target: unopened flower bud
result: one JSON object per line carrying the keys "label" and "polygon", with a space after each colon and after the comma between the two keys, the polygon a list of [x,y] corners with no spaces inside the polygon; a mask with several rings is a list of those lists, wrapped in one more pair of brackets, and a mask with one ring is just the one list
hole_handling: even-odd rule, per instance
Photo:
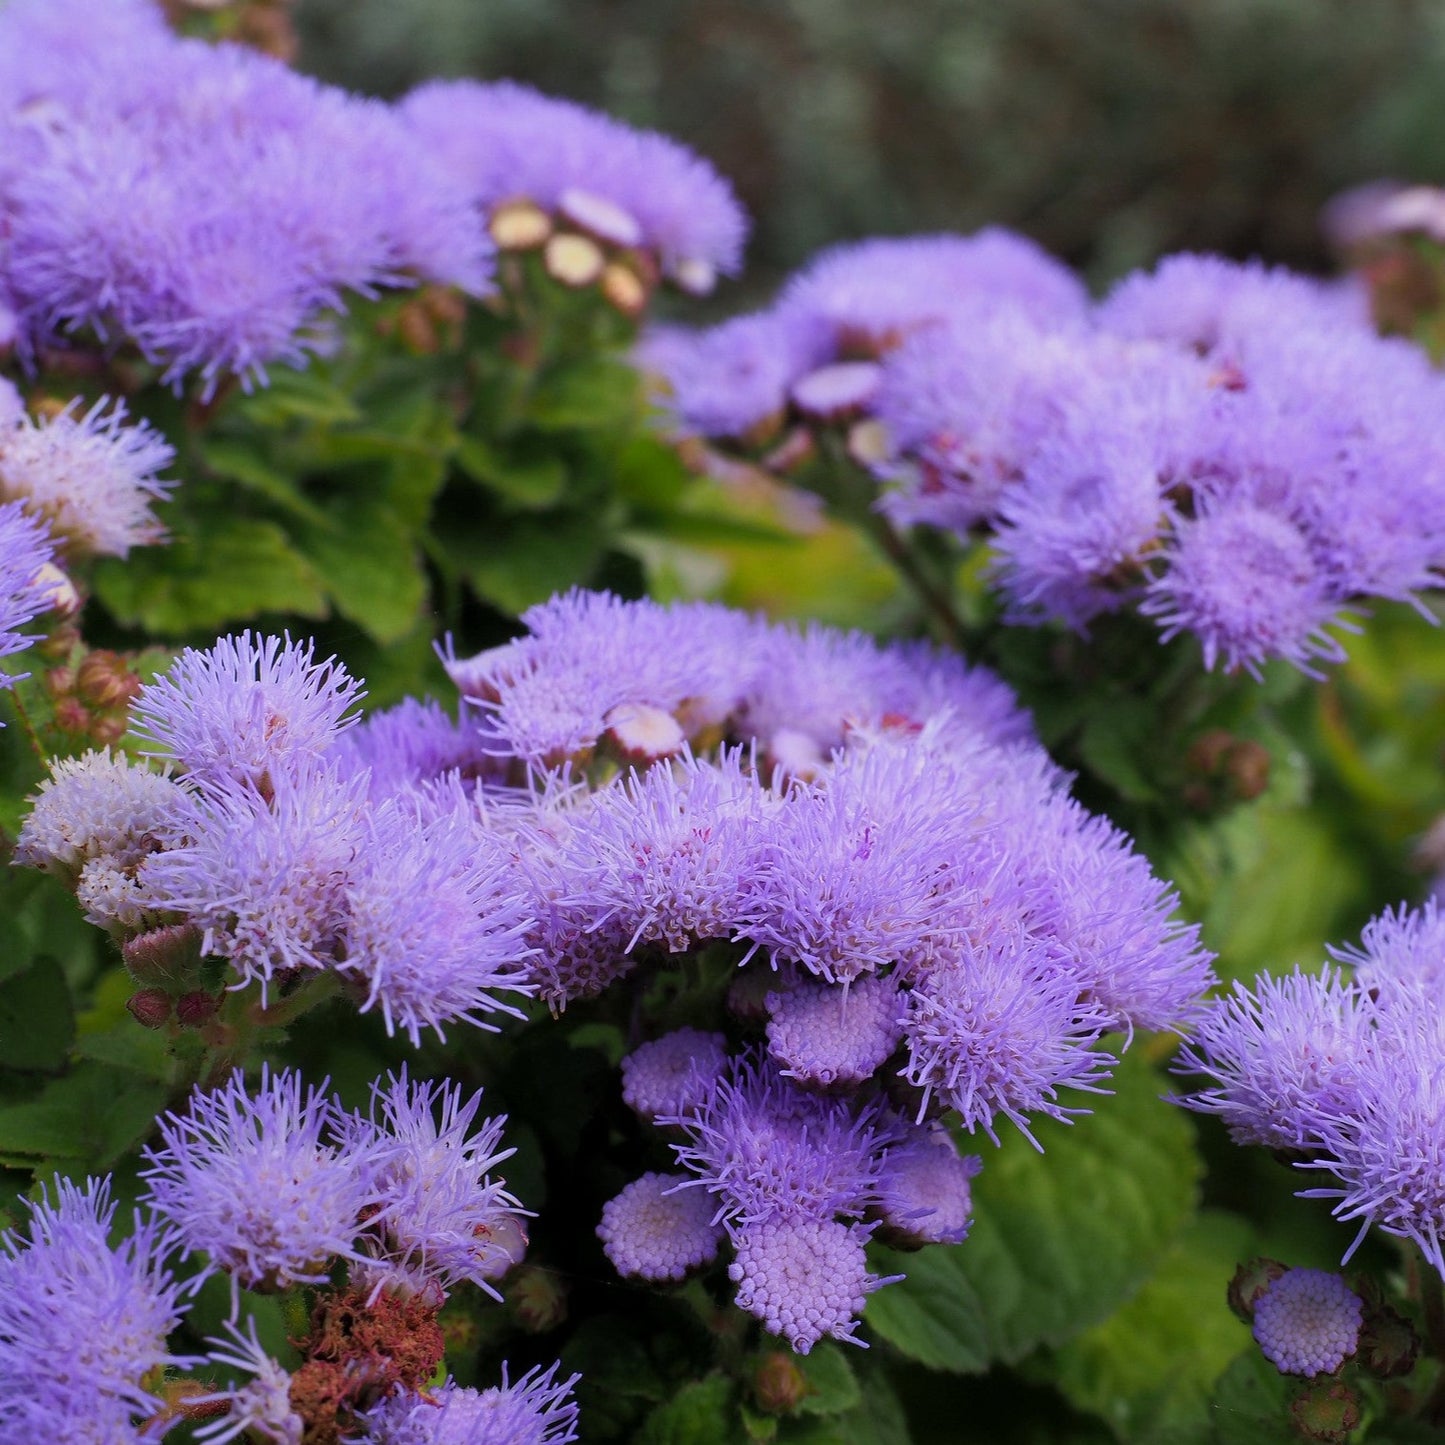
{"label": "unopened flower bud", "polygon": [[503,251],[522,251],[535,249],[543,245],[552,234],[552,222],[547,213],[530,201],[518,200],[499,206],[491,215],[488,227],[493,242]]}
{"label": "unopened flower bud", "polygon": [[63,731],[71,733],[89,733],[92,721],[92,714],[76,697],[68,696],[58,700],[54,712],[54,721],[56,726]]}
{"label": "unopened flower bud", "polygon": [[1230,1310],[1247,1323],[1253,1320],[1256,1304],[1273,1283],[1287,1272],[1287,1266],[1280,1262],[1266,1257],[1257,1257],[1239,1265],[1228,1286],[1227,1299]]}
{"label": "unopened flower bud", "polygon": [[1381,1379],[1394,1378],[1408,1373],[1415,1367],[1421,1347],[1419,1338],[1410,1322],[1394,1310],[1383,1304],[1367,1305],[1357,1347],[1356,1359],[1361,1368]]}
{"label": "unopened flower bud", "polygon": [[52,698],[58,698],[73,692],[76,682],[76,674],[74,669],[64,666],[48,670],[44,679],[46,688]]}
{"label": "unopened flower bud", "polygon": [[93,707],[106,708],[132,700],[140,686],[121,655],[107,649],[96,649],[88,654],[81,662],[75,674],[76,686],[82,699]]}
{"label": "unopened flower bud", "polygon": [[71,622],[62,622],[52,627],[50,631],[37,645],[36,649],[39,654],[47,658],[62,661],[69,658],[82,639],[79,629]]}
{"label": "unopened flower bud", "polygon": [[90,729],[90,737],[97,746],[109,747],[119,742],[128,730],[128,721],[124,712],[104,715],[93,720]]}
{"label": "unopened flower bud", "polygon": [[557,1272],[530,1264],[520,1269],[509,1283],[507,1297],[522,1328],[532,1333],[544,1333],[564,1323],[568,1315],[566,1283]]}
{"label": "unopened flower bud", "polygon": [[605,716],[608,737],[622,757],[630,761],[649,762],[676,754],[682,750],[686,741],[682,728],[671,712],[652,704],[625,702],[613,707]]}
{"label": "unopened flower bud", "polygon": [[887,428],[882,422],[875,419],[866,419],[857,422],[850,428],[847,437],[847,448],[850,458],[862,467],[870,467],[883,461],[889,453],[889,444]]}
{"label": "unopened flower bud", "polygon": [[1229,751],[1225,765],[1225,771],[1235,796],[1243,802],[1259,797],[1268,785],[1272,757],[1267,748],[1253,740],[1245,739],[1237,742]]}
{"label": "unopened flower bud", "polygon": [[205,1024],[214,1016],[219,1007],[219,998],[203,990],[194,990],[180,996],[176,1001],[176,1016],[179,1023],[185,1027],[196,1028]]}
{"label": "unopened flower bud", "polygon": [[648,300],[648,290],[641,278],[627,265],[614,261],[605,265],[600,282],[600,289],[605,299],[618,311],[629,318],[634,318],[642,312]]}
{"label": "unopened flower bud", "polygon": [[172,998],[163,989],[147,988],[137,992],[128,999],[126,1007],[139,1024],[146,1028],[155,1029],[164,1027],[172,1015]]}
{"label": "unopened flower bud", "polygon": [[793,1412],[811,1390],[808,1380],[791,1351],[776,1350],[768,1353],[759,1362],[753,1376],[753,1392],[759,1408],[771,1414],[787,1414]]}
{"label": "unopened flower bud", "polygon": [[417,355],[434,355],[439,349],[439,339],[434,321],[423,306],[412,300],[405,303],[398,312],[396,323],[397,335],[408,350]]}
{"label": "unopened flower bud", "polygon": [[591,285],[598,280],[604,268],[605,258],[601,248],[590,238],[576,233],[565,232],[555,234],[547,241],[544,250],[544,265],[549,275],[566,286],[577,289]]}
{"label": "unopened flower bud", "polygon": [[1192,773],[1210,776],[1216,774],[1224,764],[1226,757],[1236,745],[1236,738],[1226,730],[1216,728],[1203,733],[1190,744],[1185,756],[1185,766]]}
{"label": "unopened flower bud", "polygon": [[1291,1403],[1291,1417],[1295,1428],[1304,1439],[1327,1445],[1345,1445],[1349,1435],[1361,1422],[1360,1400],[1356,1392],[1340,1381],[1306,1388]]}
{"label": "unopened flower bud", "polygon": [[46,597],[45,609],[64,617],[74,616],[80,609],[82,601],[78,588],[65,571],[54,562],[45,562],[36,573],[36,584]]}
{"label": "unopened flower bud", "polygon": [[122,954],[127,970],[139,984],[175,984],[185,980],[200,963],[202,933],[191,924],[174,924],[153,929],[129,939],[122,945]]}

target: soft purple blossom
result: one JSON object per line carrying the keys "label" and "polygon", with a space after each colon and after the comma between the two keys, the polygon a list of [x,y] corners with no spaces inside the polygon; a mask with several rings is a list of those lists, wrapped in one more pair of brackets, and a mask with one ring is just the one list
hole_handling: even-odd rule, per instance
{"label": "soft purple blossom", "polygon": [[221,638],[209,649],[186,648],[163,675],[145,686],[131,709],[136,731],[155,746],[157,755],[174,759],[187,780],[204,783],[240,782],[265,790],[276,774],[299,760],[319,758],[357,717],[347,712],[363,694],[361,686],[334,657],[316,663],[313,644],[247,632]]}
{"label": "soft purple blossom", "polygon": [[689,289],[707,290],[712,275],[737,271],[747,224],[730,187],[708,163],[665,135],[633,129],[601,113],[509,81],[489,82],[431,81],[404,98],[401,112],[424,148],[485,213],[510,200],[525,198],[547,210],[585,220],[595,212],[607,215],[603,238],[652,250],[666,271]]}
{"label": "soft purple blossom", "polygon": [[1310,1377],[1334,1373],[1356,1349],[1364,1305],[1337,1274],[1309,1268],[1293,1268],[1274,1280],[1255,1305],[1252,1329],[1264,1355],[1284,1374]]}
{"label": "soft purple blossom", "polygon": [[399,1029],[417,1045],[423,1027],[443,1035],[447,1022],[483,1023],[479,1015],[516,1011],[502,996],[527,994],[525,933],[533,922],[510,865],[509,851],[490,834],[475,828],[460,812],[424,817],[409,799],[385,800],[367,813],[363,841],[345,878],[341,945],[335,967],[363,994],[361,1010],[379,1009],[389,1033]]}
{"label": "soft purple blossom", "polygon": [[966,1238],[972,1222],[971,1181],[982,1168],[978,1156],[961,1156],[949,1130],[937,1123],[909,1127],[902,1140],[890,1146],[881,1160],[874,1214],[889,1241],[914,1246],[932,1243],[960,1243]]}
{"label": "soft purple blossom", "polygon": [[[45,570],[51,559],[53,543],[49,533],[41,521],[28,513],[19,502],[0,504],[0,658],[26,649],[34,640],[19,630],[52,604],[52,589],[45,581]],[[16,678],[0,671],[0,688],[8,687]]]}
{"label": "soft purple blossom", "polygon": [[292,1377],[267,1352],[257,1337],[254,1318],[250,1318],[244,1335],[233,1321],[222,1322],[229,1339],[211,1339],[207,1362],[247,1373],[252,1377],[223,1390],[192,1398],[192,1404],[226,1402],[227,1413],[197,1426],[196,1437],[210,1445],[222,1445],[245,1434],[278,1445],[302,1445],[304,1421],[291,1407],[289,1392]]}
{"label": "soft purple blossom", "polygon": [[558,1365],[543,1371],[537,1366],[512,1382],[503,1366],[503,1385],[479,1391],[450,1381],[422,1396],[404,1392],[391,1396],[374,1407],[365,1418],[367,1433],[359,1438],[359,1445],[504,1445],[565,1445],[577,1439],[578,1409],[570,1396],[579,1376],[558,1380]]}
{"label": "soft purple blossom", "polygon": [[722,1077],[728,1058],[726,1040],[723,1034],[682,1027],[640,1046],[621,1059],[622,1098],[639,1116],[650,1121],[664,1115],[682,1116],[705,1104]]}
{"label": "soft purple blossom", "polygon": [[355,726],[347,728],[331,746],[330,752],[345,770],[367,770],[371,797],[378,803],[385,797],[456,771],[469,778],[491,776],[498,760],[484,753],[475,729],[455,720],[436,701],[408,698],[393,707],[371,713]]}
{"label": "soft purple blossom", "polygon": [[186,1248],[206,1257],[205,1272],[227,1271],[236,1285],[282,1288],[325,1280],[335,1259],[363,1260],[355,1247],[363,1213],[376,1203],[375,1191],[358,1159],[330,1141],[337,1124],[336,1105],[318,1089],[304,1089],[298,1073],[264,1071],[257,1090],[249,1091],[238,1069],[227,1082],[211,1092],[196,1090],[184,1114],[168,1113],[158,1122],[162,1142],[144,1151],[147,1198]]}
{"label": "soft purple blossom", "polygon": [[744,1226],[737,1237],[735,1257],[728,1274],[737,1285],[736,1304],[761,1320],[769,1331],[787,1340],[795,1351],[806,1355],[824,1335],[862,1346],[855,1332],[869,1293],[888,1281],[869,1273],[864,1247],[868,1231],[862,1227],[808,1215],[778,1214]]}
{"label": "soft purple blossom", "polygon": [[67,1181],[57,1182],[54,1200],[47,1194],[32,1205],[28,1234],[0,1237],[0,1436],[9,1441],[60,1439],[104,1445],[157,1438],[140,1425],[161,1403],[142,1386],[142,1380],[164,1366],[183,1363],[167,1349],[167,1335],[180,1323],[179,1289],[166,1263],[171,1244],[164,1230],[137,1217],[128,1238],[116,1248],[108,1242],[116,1210],[106,1181],[90,1180],[83,1189]]}
{"label": "soft purple blossom", "polygon": [[689,1176],[652,1172],[640,1175],[604,1206],[597,1233],[608,1258],[621,1275],[653,1281],[678,1281],[715,1259],[724,1236],[707,1194],[687,1187]]}
{"label": "soft purple blossom", "polygon": [[901,1017],[904,1005],[895,979],[874,974],[853,980],[845,990],[814,981],[796,981],[765,999],[770,1019],[767,1028],[768,1052],[783,1066],[783,1075],[808,1084],[827,1086],[855,1086],[872,1076],[893,1051],[902,1036]]}
{"label": "soft purple blossom", "polygon": [[334,966],[348,917],[348,883],[367,838],[364,779],[342,779],[326,763],[295,763],[289,771],[276,773],[270,799],[246,786],[221,787],[193,795],[173,819],[167,848],[145,859],[137,876],[157,905],[182,914],[203,930],[203,950],[226,959],[243,981],[261,980],[264,994],[276,974],[298,969],[319,970]]}
{"label": "soft purple blossom", "polygon": [[61,549],[73,557],[112,556],[125,558],[132,547],[163,541],[163,529],[151,509],[153,501],[164,498],[173,484],[155,475],[174,460],[174,450],[146,423],[127,424],[125,403],[102,398],[81,414],[78,401],[50,419],[0,428],[0,497],[23,502],[28,512],[42,518]]}

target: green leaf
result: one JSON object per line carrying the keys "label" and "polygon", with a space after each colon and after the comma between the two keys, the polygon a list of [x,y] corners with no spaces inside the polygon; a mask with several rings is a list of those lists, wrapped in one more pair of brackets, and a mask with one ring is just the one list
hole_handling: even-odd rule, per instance
{"label": "green leaf", "polygon": [[284,532],[272,522],[210,514],[194,536],[177,538],[169,546],[140,550],[124,561],[106,558],[94,571],[95,592],[121,622],[170,636],[217,630],[225,624],[251,619],[265,612],[291,612],[314,618],[326,616],[327,606],[321,579],[313,565],[292,547]]}
{"label": "green leaf", "polygon": [[1209,1210],[1191,1224],[1138,1294],[1104,1322],[1061,1348],[1054,1360],[1054,1380],[1071,1403],[1106,1420],[1122,1439],[1132,1442],[1208,1442],[1211,1429],[1210,1397],[1216,1382],[1233,1359],[1250,1344],[1250,1330],[1228,1309],[1224,1296],[1236,1265],[1257,1251],[1254,1229],[1240,1216]]}
{"label": "green leaf", "polygon": [[270,372],[266,386],[235,403],[236,411],[264,429],[280,429],[292,421],[316,422],[331,426],[342,425],[360,420],[361,414],[355,402],[347,393],[323,376],[317,366],[301,370],[278,367]]}
{"label": "green leaf", "polygon": [[101,1063],[83,1062],[63,1077],[48,1084],[38,1097],[26,1102],[0,1107],[0,1156],[10,1159],[79,1161],[92,1168],[108,1168],[149,1132],[166,1101],[167,1089],[157,1082]]}
{"label": "green leaf", "polygon": [[503,528],[493,528],[465,539],[449,533],[439,539],[480,596],[513,616],[560,591],[587,580],[605,549],[606,535],[594,517],[582,514],[556,514],[541,518],[518,518]]}
{"label": "green leaf", "polygon": [[738,1426],[732,1406],[734,1388],[731,1380],[721,1374],[713,1374],[702,1380],[684,1385],[675,1396],[652,1412],[635,1438],[636,1445],[737,1445]]}
{"label": "green leaf", "polygon": [[457,444],[455,458],[458,467],[468,476],[491,490],[513,505],[525,509],[539,509],[553,505],[564,495],[568,480],[568,469],[559,457],[549,453],[530,458],[520,458],[502,454],[475,436],[462,436]]}
{"label": "green leaf", "polygon": [[52,1072],[62,1068],[75,1035],[75,1019],[69,989],[59,963],[42,955],[27,969],[0,984],[0,1060],[6,1068],[22,1071]]}
{"label": "green leaf", "polygon": [[1141,759],[1148,757],[1151,737],[1157,735],[1158,723],[1155,709],[1148,704],[1126,705],[1117,701],[1104,713],[1091,717],[1085,725],[1078,741],[1079,749],[1090,771],[1130,802],[1149,802],[1158,799],[1158,791],[1141,766]]}
{"label": "green leaf", "polygon": [[243,441],[216,439],[204,443],[199,450],[201,458],[207,468],[219,477],[246,487],[275,504],[293,516],[315,524],[324,524],[325,514],[301,493],[291,477],[275,468]]}
{"label": "green leaf", "polygon": [[1287,1379],[1252,1345],[1231,1364],[1222,1377],[1211,1401],[1215,1445],[1276,1445],[1295,1438],[1289,1416],[1290,1401],[1300,1382]]}
{"label": "green leaf", "polygon": [[631,365],[605,357],[590,356],[555,369],[545,378],[532,395],[527,412],[528,420],[537,427],[546,430],[607,430],[632,421],[639,413],[643,396],[640,375]]}
{"label": "green leaf", "polygon": [[797,1413],[805,1415],[831,1415],[851,1410],[861,1399],[860,1385],[840,1346],[822,1342],[807,1355],[798,1358],[797,1363],[810,1387],[797,1406]]}
{"label": "green leaf", "polygon": [[1041,1345],[1060,1345],[1109,1314],[1135,1291],[1191,1215],[1201,1167],[1188,1117],[1158,1097],[1166,1085],[1136,1046],[1115,1074],[1115,1094],[1093,1103],[1094,1112],[1071,1127],[1044,1119],[1033,1130],[1046,1152],[1039,1154],[1017,1135],[988,1157],[974,1187],[975,1222],[966,1243],[908,1254],[879,1248],[874,1265],[880,1273],[908,1277],[871,1295],[864,1318],[875,1332],[909,1357],[936,1369],[980,1372],[996,1361],[1016,1363]]}

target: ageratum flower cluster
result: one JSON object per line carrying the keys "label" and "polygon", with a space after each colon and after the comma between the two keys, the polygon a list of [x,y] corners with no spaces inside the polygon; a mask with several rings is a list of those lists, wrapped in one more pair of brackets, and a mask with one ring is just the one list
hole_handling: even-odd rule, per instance
{"label": "ageratum flower cluster", "polygon": [[1074,277],[1023,240],[990,230],[975,236],[873,241],[828,252],[789,284],[773,309],[696,333],[660,328],[643,341],[641,363],[661,376],[679,427],[702,436],[758,443],[791,415],[811,428],[842,422],[852,451],[886,485],[878,505],[893,521],[990,539],[994,578],[1013,622],[1059,621],[1082,632],[1099,616],[1130,607],[1154,622],[1164,640],[1185,632],[1197,638],[1205,665],[1258,674],[1266,660],[1282,657],[1311,675],[1344,655],[1336,633],[1368,598],[1412,599],[1438,583],[1445,546],[1445,450],[1438,426],[1445,386],[1418,348],[1374,335],[1363,298],[1278,270],[1183,254],[1123,280],[1101,304],[1090,305]]}
{"label": "ageratum flower cluster", "polygon": [[[426,280],[481,295],[491,286],[494,251],[479,206],[508,245],[544,245],[559,254],[557,272],[576,283],[595,280],[610,261],[589,237],[613,247],[611,287],[641,300],[657,267],[699,290],[715,272],[735,270],[745,225],[729,189],[710,167],[674,143],[516,86],[427,86],[399,107],[346,94],[248,49],[177,38],[152,0],[13,0],[0,14],[0,209],[7,221],[0,247],[0,348],[17,343],[26,357],[65,341],[132,346],[176,384],[197,373],[206,394],[231,373],[251,385],[277,362],[297,365],[329,343],[329,318],[355,296]],[[542,222],[523,235],[495,218],[498,205],[525,200]],[[576,275],[579,248],[596,259],[590,276]]]}
{"label": "ageratum flower cluster", "polygon": [[[378,1008],[389,1027],[417,1040],[421,1031],[507,1009],[504,995],[527,993],[522,935],[533,922],[505,864],[506,843],[462,801],[409,788],[387,791],[391,729],[380,725],[365,743],[345,741],[361,687],[333,660],[317,663],[309,646],[243,633],[205,651],[185,650],[168,673],[141,690],[132,717],[166,765],[162,772],[101,751],[55,762],[20,833],[15,862],[45,869],[73,884],[87,917],[116,936],[137,979],[159,991],[164,1023],[173,997],[182,1013],[202,1007],[195,967],[203,956],[225,960],[234,990],[255,984],[263,1003],[324,972],[337,978],[365,1010]],[[411,736],[405,755],[411,765],[428,745],[447,748],[430,713],[416,708],[427,741]]]}
{"label": "ageratum flower cluster", "polygon": [[1432,901],[1419,910],[1387,912],[1366,926],[1359,947],[1332,950],[1337,965],[1315,974],[1262,977],[1212,1004],[1178,1062],[1180,1071],[1203,1075],[1208,1084],[1179,1102],[1223,1119],[1236,1141],[1287,1152],[1300,1168],[1334,1175],[1333,1184],[1301,1190],[1301,1195],[1332,1200],[1335,1217],[1361,1222],[1347,1259],[1371,1225],[1415,1242],[1437,1271],[1445,1272],[1445,1041],[1441,1005],[1445,977],[1445,915]]}
{"label": "ageratum flower cluster", "polygon": [[[59,1185],[56,1199],[34,1204],[28,1236],[0,1239],[0,1432],[6,1440],[53,1438],[115,1442],[156,1442],[182,1421],[156,1394],[166,1368],[228,1373],[234,1383],[187,1399],[207,1409],[196,1438],[218,1443],[252,1434],[285,1445],[299,1445],[321,1402],[330,1411],[364,1385],[349,1423],[372,1445],[423,1445],[465,1438],[462,1426],[505,1421],[519,1443],[575,1440],[572,1379],[557,1381],[555,1367],[482,1392],[448,1386],[439,1395],[422,1390],[437,1361],[407,1361],[416,1350],[405,1336],[391,1340],[398,1358],[386,1359],[387,1301],[418,1301],[417,1319],[431,1322],[449,1290],[464,1280],[488,1290],[520,1258],[526,1243],[519,1206],[490,1171],[511,1153],[499,1148],[502,1119],[476,1120],[481,1097],[395,1075],[374,1085],[370,1114],[352,1113],[290,1073],[263,1074],[258,1091],[248,1091],[239,1071],[217,1091],[194,1093],[185,1112],[161,1120],[161,1142],[146,1151],[142,1172],[146,1187],[127,1239],[110,1244],[115,1212],[108,1181]],[[293,1376],[264,1350],[233,1289],[232,1317],[204,1357],[178,1358],[166,1346],[197,1280],[223,1269],[236,1285],[282,1290],[301,1284],[324,1287],[339,1260],[350,1276],[340,1295],[351,1317],[373,1320],[364,1372],[355,1361],[329,1359],[334,1341],[297,1340],[309,1358]],[[200,1258],[200,1271],[183,1289],[173,1268],[185,1252]],[[330,1368],[333,1389],[317,1392],[311,1376]],[[316,1318],[325,1319],[326,1288]]]}
{"label": "ageratum flower cluster", "polygon": [[664,1035],[624,1063],[624,1096],[641,1117],[681,1134],[669,1170],[649,1171],[609,1204],[599,1232],[619,1270],[649,1280],[675,1279],[711,1261],[727,1235],[738,1302],[804,1352],[825,1334],[851,1339],[866,1294],[883,1282],[868,1274],[862,1244],[875,1229],[914,1243],[963,1238],[973,1169],[932,1121],[948,1116],[995,1139],[1000,1117],[1029,1135],[1031,1118],[1085,1113],[1061,1092],[1102,1090],[1115,1057],[1100,1046],[1105,1033],[1166,1026],[1188,1013],[1210,975],[1195,932],[1170,919],[1174,898],[1120,833],[1076,805],[999,680],[930,648],[778,626],[706,604],[667,607],[575,592],[526,613],[529,635],[449,669],[477,710],[484,744],[500,758],[548,769],[531,818],[509,817],[532,889],[536,986],[555,1008],[717,944],[739,962],[724,1032]]}

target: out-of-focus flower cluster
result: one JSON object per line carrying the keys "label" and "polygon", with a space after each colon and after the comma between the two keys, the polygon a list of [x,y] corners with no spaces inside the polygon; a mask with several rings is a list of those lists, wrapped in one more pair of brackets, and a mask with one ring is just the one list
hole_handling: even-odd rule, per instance
{"label": "out-of-focus flower cluster", "polygon": [[1221,1117],[1237,1141],[1282,1151],[1302,1168],[1334,1175],[1332,1184],[1300,1190],[1304,1196],[1331,1199],[1337,1218],[1360,1221],[1359,1243],[1370,1225],[1414,1241],[1435,1269],[1445,1273],[1445,1087],[1439,1064],[1445,1053],[1440,1004],[1445,972],[1445,915],[1432,901],[1420,909],[1386,912],[1367,926],[1358,947],[1333,950],[1337,965],[1317,974],[1264,977],[1213,1003],[1180,1057],[1179,1072],[1203,1075],[1207,1085],[1180,1100],[1189,1107]]}
{"label": "out-of-focus flower cluster", "polygon": [[26,359],[67,343],[133,346],[172,383],[196,373],[207,393],[230,373],[251,384],[277,362],[298,364],[330,344],[329,318],[355,296],[425,280],[480,296],[492,287],[494,247],[488,228],[509,248],[547,247],[549,271],[574,285],[599,281],[624,310],[639,310],[660,272],[703,290],[716,272],[735,270],[746,225],[730,189],[707,164],[671,141],[512,85],[435,84],[395,107],[323,85],[250,48],[178,38],[151,0],[16,0],[0,13],[0,212],[0,350],[16,344]]}
{"label": "out-of-focus flower cluster", "polygon": [[878,505],[891,520],[990,539],[994,579],[1013,622],[1056,620],[1083,632],[1097,616],[1130,607],[1153,620],[1165,640],[1184,632],[1197,636],[1206,666],[1257,673],[1269,658],[1285,658],[1310,674],[1343,656],[1337,633],[1368,598],[1410,599],[1437,585],[1445,549],[1445,451],[1438,426],[1445,386],[1418,349],[1374,334],[1363,293],[1260,267],[1183,254],[1121,281],[1101,303],[1090,305],[1077,279],[1022,238],[991,230],[973,236],[871,241],[826,252],[790,282],[773,308],[699,332],[659,327],[643,339],[639,361],[658,376],[678,428],[790,464],[807,456],[812,439],[831,429],[884,485]]}
{"label": "out-of-focus flower cluster", "polygon": [[[477,1120],[480,1094],[464,1099],[456,1086],[415,1083],[403,1073],[376,1083],[370,1114],[353,1114],[291,1073],[265,1074],[253,1094],[238,1071],[226,1085],[193,1095],[186,1111],[161,1120],[161,1140],[144,1155],[145,1190],[128,1236],[114,1247],[109,1181],[68,1184],[33,1207],[29,1232],[0,1241],[0,1429],[7,1438],[153,1442],[186,1417],[199,1421],[198,1437],[215,1443],[253,1434],[286,1445],[341,1429],[380,1445],[426,1445],[458,1439],[455,1421],[511,1420],[514,1439],[535,1444],[573,1440],[576,1409],[554,1368],[490,1390],[423,1391],[443,1354],[437,1311],[451,1288],[466,1280],[487,1289],[520,1259],[526,1244],[519,1206],[490,1171],[511,1153],[498,1148],[503,1120]],[[300,1366],[288,1372],[263,1348],[238,1288],[288,1289],[303,1283],[318,1289]],[[177,1357],[166,1346],[199,1282],[219,1269],[233,1280],[231,1317],[205,1356]],[[233,1377],[224,1389],[183,1388],[176,1371]],[[176,1272],[188,1254],[200,1271]],[[338,1262],[346,1267],[343,1283],[331,1278]]]}

